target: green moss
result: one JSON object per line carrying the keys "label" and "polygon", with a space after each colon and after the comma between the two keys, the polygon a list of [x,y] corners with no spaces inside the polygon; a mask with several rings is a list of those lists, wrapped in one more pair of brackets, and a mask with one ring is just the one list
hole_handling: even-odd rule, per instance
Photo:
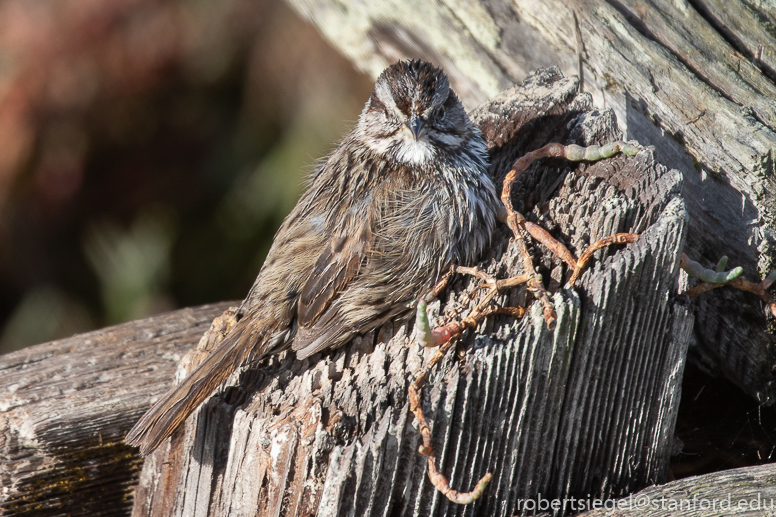
{"label": "green moss", "polygon": [[117,508],[130,508],[133,498],[132,487],[135,483],[142,467],[142,460],[134,449],[122,443],[112,442],[88,448],[56,455],[54,464],[50,467],[21,480],[12,494],[5,502],[4,509],[8,511],[15,511],[33,512],[37,515],[59,514],[88,515],[113,504]]}

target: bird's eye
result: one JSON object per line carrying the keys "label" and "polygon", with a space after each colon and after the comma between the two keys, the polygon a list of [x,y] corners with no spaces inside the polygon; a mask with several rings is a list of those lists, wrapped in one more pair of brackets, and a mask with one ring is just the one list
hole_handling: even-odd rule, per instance
{"label": "bird's eye", "polygon": [[388,122],[392,123],[396,122],[396,116],[387,106],[383,106],[382,110],[381,110],[383,115]]}

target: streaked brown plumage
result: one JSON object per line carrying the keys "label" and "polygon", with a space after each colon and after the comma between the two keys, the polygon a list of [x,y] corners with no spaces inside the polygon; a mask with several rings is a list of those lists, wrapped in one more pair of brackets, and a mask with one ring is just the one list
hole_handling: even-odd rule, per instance
{"label": "streaked brown plumage", "polygon": [[490,240],[499,204],[493,183],[487,175],[487,153],[483,136],[468,118],[442,71],[425,62],[413,61],[394,64],[382,73],[355,127],[312,178],[308,188],[279,229],[261,271],[238,313],[240,320],[229,336],[178,386],[174,388],[142,417],[127,436],[126,442],[139,447],[144,456],[160,445],[236,368],[290,348],[302,359],[322,350],[340,347],[357,334],[366,332],[407,311],[416,297],[435,282],[449,263],[471,264]]}

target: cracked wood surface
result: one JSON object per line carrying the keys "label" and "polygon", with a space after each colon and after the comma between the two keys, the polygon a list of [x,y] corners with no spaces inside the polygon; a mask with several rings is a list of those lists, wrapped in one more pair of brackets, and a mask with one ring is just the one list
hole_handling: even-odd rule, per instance
{"label": "cracked wood surface", "polygon": [[167,390],[178,362],[198,341],[213,319],[228,306],[222,303],[177,311],[27,348],[0,357],[0,515],[95,515],[112,516],[127,515],[131,507],[132,493],[142,462],[135,450],[123,444],[124,435],[149,407],[152,400]]}
{"label": "cracked wood surface", "polygon": [[[537,304],[521,322],[505,317],[490,318],[474,333],[469,334],[459,355],[450,354],[434,372],[423,394],[424,410],[431,426],[440,467],[457,489],[468,490],[488,470],[495,475],[483,497],[470,506],[454,505],[432,487],[425,474],[426,458],[416,452],[421,439],[408,408],[407,387],[434,351],[422,349],[407,339],[413,329],[401,320],[356,340],[350,347],[298,361],[289,353],[236,374],[187,422],[186,427],[146,460],[135,495],[133,516],[268,515],[514,515],[518,497],[588,494],[618,495],[665,480],[692,316],[675,294],[679,255],[684,242],[687,214],[680,196],[681,174],[659,165],[648,148],[634,157],[620,157],[587,166],[557,161],[536,164],[520,179],[516,197],[527,216],[566,238],[574,254],[609,232],[643,231],[640,241],[621,249],[598,252],[596,264],[582,276],[578,289],[557,291],[554,298],[559,319],[555,332],[547,330]],[[494,177],[502,177],[512,160],[528,148],[554,139],[586,145],[613,140],[619,136],[612,111],[593,112],[590,95],[576,93],[577,81],[561,77],[557,69],[544,69],[472,114],[491,144]],[[440,324],[473,308],[476,282],[460,278],[430,313]],[[501,229],[481,266],[491,273],[521,274],[521,261],[505,227]],[[560,284],[568,274],[561,263],[533,245],[540,269]],[[525,304],[527,293],[518,289],[498,296],[499,304]],[[199,343],[205,350],[218,342],[218,331]],[[203,349],[184,360],[183,371],[192,368]]]}
{"label": "cracked wood surface", "polygon": [[[656,147],[659,162],[684,173],[683,195],[689,216],[686,253],[711,268],[722,255],[728,255],[732,266],[743,266],[746,278],[756,282],[776,266],[776,41],[772,28],[776,23],[773,2],[702,0],[475,0],[342,2],[338,0],[286,0],[361,69],[375,77],[386,65],[400,58],[423,57],[444,67],[467,106],[474,106],[524,77],[538,66],[559,65],[567,76],[577,73],[573,11],[577,14],[584,51],[586,89],[592,93],[598,106],[612,107],[627,138]],[[693,306],[696,322],[691,359],[713,374],[723,374],[761,402],[771,405],[776,398],[773,369],[776,359],[776,336],[763,304],[756,298],[729,288],[701,298]]]}

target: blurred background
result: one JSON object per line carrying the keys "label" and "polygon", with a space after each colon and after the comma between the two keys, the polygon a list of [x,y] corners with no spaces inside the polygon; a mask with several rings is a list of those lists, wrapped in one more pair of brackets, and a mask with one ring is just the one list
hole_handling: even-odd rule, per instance
{"label": "blurred background", "polygon": [[279,0],[3,0],[0,9],[0,353],[176,308],[244,297],[262,263],[275,230],[295,202],[316,161],[329,153],[357,118],[371,90],[372,80],[359,74],[312,29]]}

